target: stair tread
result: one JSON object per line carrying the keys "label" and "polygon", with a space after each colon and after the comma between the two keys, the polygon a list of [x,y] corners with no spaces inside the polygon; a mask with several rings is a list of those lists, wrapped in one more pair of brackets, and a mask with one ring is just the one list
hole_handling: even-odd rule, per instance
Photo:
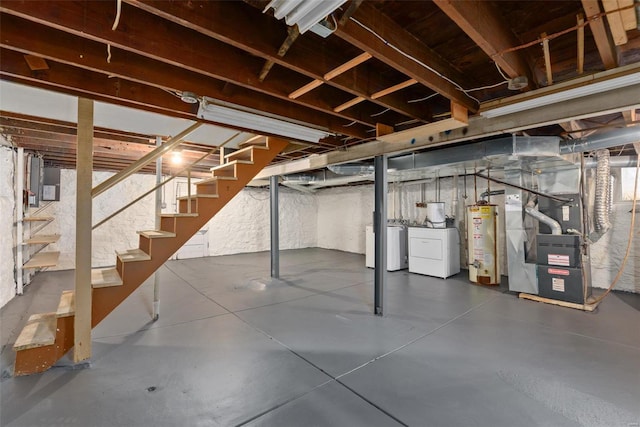
{"label": "stair tread", "polygon": [[24,241],[23,244],[27,245],[34,244],[49,244],[57,242],[61,236],[58,234],[53,234],[49,235],[36,235]]}
{"label": "stair tread", "polygon": [[119,274],[115,268],[106,268],[102,269],[92,269],[91,276],[91,283],[93,288],[98,288],[116,286],[121,286],[123,283],[121,278]]}
{"label": "stair tread", "polygon": [[118,258],[123,262],[129,262],[146,261],[151,260],[151,256],[145,252],[138,248],[133,249],[129,249],[124,251],[116,251]]}
{"label": "stair tread", "polygon": [[28,262],[23,265],[23,268],[34,268],[51,267],[57,265],[60,253],[59,251],[51,251],[49,252],[40,252],[33,256]]}
{"label": "stair tread", "polygon": [[267,137],[262,135],[257,135],[254,137],[250,138],[250,139],[239,144],[240,147],[249,146],[263,146],[268,148],[267,143]]}
{"label": "stair tread", "polygon": [[171,232],[160,230],[145,230],[141,231],[137,231],[138,234],[148,238],[169,238],[177,236],[175,235],[177,234]]}
{"label": "stair tread", "polygon": [[199,197],[204,198],[217,198],[220,196],[216,194],[200,194],[196,193],[189,197],[190,196],[182,196],[177,198],[177,200],[187,200],[190,198],[194,200]]}
{"label": "stair tread", "polygon": [[33,216],[29,217],[24,217],[23,220],[25,222],[30,222],[49,221],[53,221],[54,219],[54,217],[50,216]]}
{"label": "stair tread", "polygon": [[31,315],[25,326],[18,337],[13,347],[15,351],[23,350],[55,344],[56,329],[57,325],[56,317],[56,313],[40,313]]}
{"label": "stair tread", "polygon": [[269,150],[267,149],[269,148],[263,145],[250,145],[225,155],[224,157],[225,159],[229,159],[249,153],[251,153],[253,149]]}
{"label": "stair tread", "polygon": [[161,214],[161,217],[197,217],[198,215],[198,213],[167,213],[165,214]]}
{"label": "stair tread", "polygon": [[66,290],[68,291],[63,291],[60,299],[58,308],[56,314],[57,318],[63,317],[67,317],[75,314],[75,292],[72,290]]}
{"label": "stair tread", "polygon": [[211,178],[210,178],[199,181],[194,184],[199,185],[207,185],[217,183],[217,181],[224,180],[235,180],[239,179],[236,177],[232,177],[216,176]]}
{"label": "stair tread", "polygon": [[254,163],[254,162],[246,160],[234,160],[229,162],[216,166],[210,168],[211,171],[221,170],[226,169],[231,167],[235,167],[235,165],[240,164],[248,164],[250,165]]}

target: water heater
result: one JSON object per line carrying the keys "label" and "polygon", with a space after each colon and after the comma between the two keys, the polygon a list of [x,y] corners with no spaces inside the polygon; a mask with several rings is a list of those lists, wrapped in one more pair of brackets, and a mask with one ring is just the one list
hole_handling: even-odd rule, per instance
{"label": "water heater", "polygon": [[496,205],[472,205],[467,207],[467,231],[469,248],[468,252],[469,278],[472,282],[485,285],[496,285],[500,283],[500,275],[498,249],[498,236],[497,217],[498,213]]}

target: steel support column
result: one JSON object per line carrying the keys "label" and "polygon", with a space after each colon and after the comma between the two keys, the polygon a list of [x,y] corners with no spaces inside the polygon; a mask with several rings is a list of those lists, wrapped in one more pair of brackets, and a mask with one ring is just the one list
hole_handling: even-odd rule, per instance
{"label": "steel support column", "polygon": [[387,163],[387,157],[384,155],[375,157],[374,165],[375,174],[374,189],[374,222],[375,244],[374,301],[374,314],[383,316],[384,299],[387,270]]}
{"label": "steel support column", "polygon": [[278,176],[270,176],[270,222],[271,250],[271,278],[279,278],[279,220],[278,207],[279,203],[278,198]]}

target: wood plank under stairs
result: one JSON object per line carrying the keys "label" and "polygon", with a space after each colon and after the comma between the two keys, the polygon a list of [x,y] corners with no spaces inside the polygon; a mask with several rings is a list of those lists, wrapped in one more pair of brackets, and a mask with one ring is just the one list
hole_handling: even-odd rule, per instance
{"label": "wood plank under stairs", "polygon": [[[196,193],[179,201],[179,214],[161,214],[160,229],[139,231],[139,248],[116,252],[116,268],[92,269],[92,328],[97,325],[161,266],[174,253],[198,231],[237,194],[288,145],[287,141],[275,138],[263,139],[228,157],[229,162],[212,169],[212,178],[196,182]],[[75,302],[73,291],[64,291],[56,312],[31,316],[15,345],[16,356],[14,375],[26,375],[45,371],[73,347]],[[187,211],[191,202],[191,212]]]}
{"label": "wood plank under stairs", "polygon": [[60,255],[60,251],[51,251],[47,252],[40,252],[31,257],[28,262],[23,265],[23,269],[38,268],[51,267],[57,265],[58,260]]}

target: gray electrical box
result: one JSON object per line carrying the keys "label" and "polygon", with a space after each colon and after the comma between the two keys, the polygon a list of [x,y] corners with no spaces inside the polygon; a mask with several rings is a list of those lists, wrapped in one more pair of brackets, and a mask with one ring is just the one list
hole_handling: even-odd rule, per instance
{"label": "gray electrical box", "polygon": [[42,178],[42,171],[43,163],[41,158],[34,156],[29,156],[29,187],[28,189],[30,192],[28,200],[29,200],[29,206],[34,207],[39,207],[40,196],[41,192]]}
{"label": "gray electrical box", "polygon": [[41,196],[41,201],[60,201],[60,183],[61,179],[60,176],[61,172],[59,168],[44,168]]}

